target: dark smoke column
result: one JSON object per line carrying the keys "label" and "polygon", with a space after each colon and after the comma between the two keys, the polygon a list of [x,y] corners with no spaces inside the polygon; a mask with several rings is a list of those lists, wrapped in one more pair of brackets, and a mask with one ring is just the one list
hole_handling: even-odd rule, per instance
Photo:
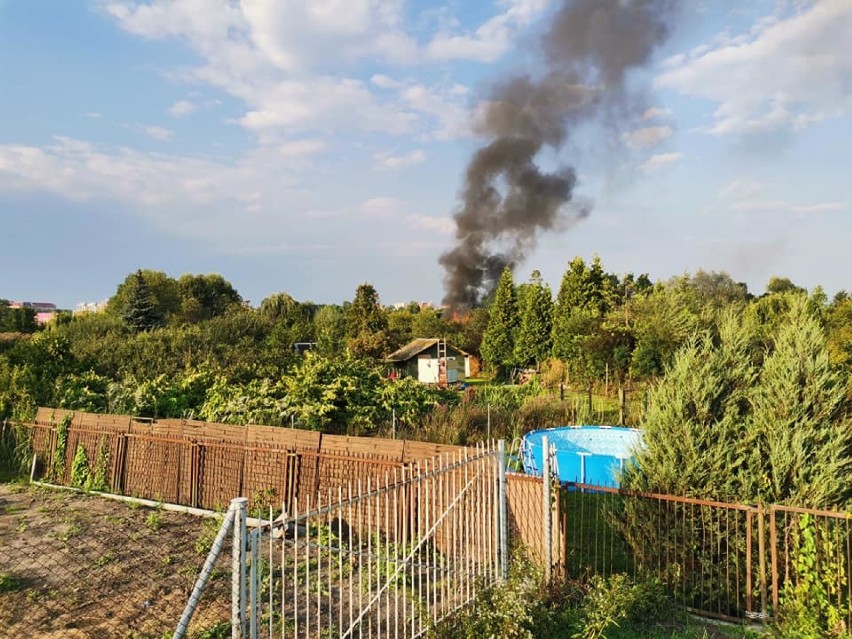
{"label": "dark smoke column", "polygon": [[587,208],[571,205],[576,178],[574,170],[566,167],[550,173],[542,172],[535,159],[544,146],[560,149],[575,126],[596,119],[615,129],[635,118],[642,102],[629,96],[624,82],[628,71],[643,66],[667,36],[672,0],[564,0],[540,41],[542,60],[540,75],[514,77],[497,85],[478,118],[478,131],[488,142],[474,154],[467,168],[460,209],[454,216],[457,226],[455,247],[442,255],[439,261],[445,270],[445,304],[459,311],[478,305],[482,296],[492,289],[504,268],[518,265],[535,246],[538,232],[561,228],[588,214]]}

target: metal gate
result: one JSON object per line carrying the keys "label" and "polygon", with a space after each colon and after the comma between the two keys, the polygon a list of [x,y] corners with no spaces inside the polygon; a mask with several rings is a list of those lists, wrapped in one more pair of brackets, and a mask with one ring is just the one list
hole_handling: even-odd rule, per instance
{"label": "metal gate", "polygon": [[234,574],[232,637],[255,639],[276,637],[313,638],[389,637],[411,639],[423,635],[427,630],[472,601],[481,590],[506,577],[508,567],[504,443],[493,446],[483,446],[388,472],[378,483],[373,478],[328,491],[315,501],[296,502],[291,511],[245,524],[245,501],[236,499],[230,524],[224,525],[213,551],[222,550],[233,529]]}

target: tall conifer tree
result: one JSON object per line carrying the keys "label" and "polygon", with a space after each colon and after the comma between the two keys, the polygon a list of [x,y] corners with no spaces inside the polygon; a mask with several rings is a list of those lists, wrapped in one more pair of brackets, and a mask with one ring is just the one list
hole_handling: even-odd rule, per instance
{"label": "tall conifer tree", "polygon": [[552,330],[553,302],[550,287],[542,281],[541,273],[537,270],[532,273],[521,311],[520,325],[516,342],[514,348],[515,362],[522,366],[537,365],[549,357],[552,347]]}
{"label": "tall conifer tree", "polygon": [[520,324],[520,320],[517,305],[516,293],[511,270],[507,267],[501,275],[489,315],[488,325],[482,339],[481,352],[485,361],[497,369],[500,374],[514,364],[514,354],[515,336]]}
{"label": "tall conifer tree", "polygon": [[162,326],[164,322],[163,314],[143,275],[142,271],[138,270],[134,276],[132,289],[123,314],[124,321],[136,332],[148,331]]}

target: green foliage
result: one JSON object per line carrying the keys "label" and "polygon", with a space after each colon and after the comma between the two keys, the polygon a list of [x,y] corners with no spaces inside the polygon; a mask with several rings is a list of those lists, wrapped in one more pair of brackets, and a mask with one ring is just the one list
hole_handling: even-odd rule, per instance
{"label": "green foliage", "polygon": [[179,313],[179,320],[185,322],[199,322],[223,315],[242,304],[243,300],[231,284],[218,274],[212,274],[198,275],[186,274],[181,276],[177,283],[177,287],[181,298]]}
{"label": "green foliage", "polygon": [[534,632],[537,609],[541,604],[540,574],[534,567],[523,562],[516,557],[513,561],[509,577],[505,583],[489,587],[480,591],[474,606],[466,609],[446,622],[439,625],[430,632],[429,637],[447,639],[481,639],[491,637],[498,637],[506,639],[536,639]]}
{"label": "green foliage", "polygon": [[314,430],[360,433],[371,429],[378,410],[376,399],[382,379],[378,370],[366,360],[347,354],[340,357],[328,357],[309,351],[282,381],[288,404],[288,411],[300,426]]}
{"label": "green foliage", "polygon": [[333,356],[341,354],[344,348],[345,332],[345,315],[339,306],[328,305],[320,308],[314,317],[314,326],[318,352],[325,356]]}
{"label": "green foliage", "polygon": [[605,579],[596,575],[591,578],[588,590],[581,606],[582,614],[580,628],[571,635],[572,639],[605,639],[605,631],[612,626],[619,626],[618,622],[624,619],[627,615],[634,598],[634,588],[628,577],[622,574],[615,574]]}
{"label": "green foliage", "polygon": [[521,310],[519,328],[514,346],[514,361],[522,366],[538,365],[549,357],[552,349],[552,323],[554,310],[552,296],[549,286],[542,282],[540,271],[533,271]]}
{"label": "green foliage", "polygon": [[52,461],[50,475],[53,481],[60,481],[64,478],[66,459],[66,452],[69,428],[73,418],[73,414],[67,414],[56,427],[56,445]]}
{"label": "green foliage", "polygon": [[515,289],[511,270],[507,267],[503,272],[498,283],[494,299],[489,311],[489,321],[482,339],[481,350],[483,359],[500,372],[513,365],[515,360],[515,336],[520,324],[520,317],[518,311]]}
{"label": "green foliage", "polygon": [[99,444],[94,472],[90,474],[88,485],[85,488],[92,491],[105,492],[109,490],[109,469],[110,455],[107,437],[102,437]]}
{"label": "green foliage", "polygon": [[636,463],[625,476],[623,484],[628,487],[680,495],[722,499],[741,496],[744,467],[751,450],[744,444],[744,420],[748,410],[748,395],[757,378],[757,370],[751,350],[751,335],[738,325],[734,316],[730,316],[720,328],[718,343],[709,332],[698,337],[678,352],[662,383],[651,391],[647,410],[642,422],[644,448],[636,453]]}
{"label": "green foliage", "polygon": [[570,263],[562,279],[555,307],[552,332],[553,354],[565,361],[572,381],[576,381],[589,388],[595,379],[602,377],[605,369],[607,354],[604,349],[605,341],[598,338],[604,316],[617,295],[617,278],[605,274],[597,256],[591,266],[587,266],[582,258],[576,256]]}
{"label": "green foliage", "polygon": [[24,585],[23,580],[9,573],[0,573],[0,593],[7,592],[13,592],[22,589]]}
{"label": "green foliage", "polygon": [[107,412],[109,408],[109,400],[108,391],[111,380],[90,370],[82,373],[74,373],[60,377],[56,381],[56,386],[53,404],[57,407],[88,412]]}
{"label": "green foliage", "polygon": [[212,548],[215,539],[222,525],[222,518],[217,516],[217,517],[206,518],[202,521],[201,532],[198,538],[195,542],[194,548],[197,553],[202,556],[206,556]]}
{"label": "green foliage", "polygon": [[252,424],[280,425],[285,424],[288,410],[287,388],[284,382],[274,381],[267,379],[255,379],[243,384],[230,381],[223,376],[219,376],[207,392],[206,398],[198,413],[201,418],[209,421],[243,425]]}
{"label": "green foliage", "polygon": [[778,616],[780,620],[775,627],[775,635],[780,639],[823,639],[831,637],[849,637],[845,623],[849,610],[839,606],[840,595],[845,592],[848,577],[845,572],[845,563],[837,561],[839,548],[846,544],[845,535],[838,530],[832,531],[826,524],[815,521],[812,515],[802,514],[791,532],[792,575],[782,592]]}
{"label": "green foliage", "polygon": [[772,276],[766,286],[766,294],[770,295],[788,293],[806,293],[806,289],[796,286],[788,277],[782,277]]}
{"label": "green foliage", "polygon": [[0,300],[0,333],[33,333],[37,331],[38,327],[36,323],[36,312],[30,308],[10,308],[6,300]]}
{"label": "green foliage", "polygon": [[418,425],[429,411],[447,395],[443,392],[421,383],[410,377],[383,382],[378,393],[380,403],[387,416],[394,410],[397,420],[402,424],[412,426]]}
{"label": "green foliage", "polygon": [[192,639],[226,639],[231,636],[231,632],[232,628],[230,622],[224,621],[220,621],[204,629],[195,631],[192,635]]}
{"label": "green foliage", "polygon": [[380,304],[378,294],[371,284],[365,283],[358,286],[354,299],[345,312],[345,325],[349,348],[355,356],[362,357],[380,358],[389,351],[389,337],[387,333],[387,317]]}
{"label": "green foliage", "polygon": [[88,458],[85,448],[82,444],[78,444],[75,455],[72,461],[71,472],[71,485],[77,488],[84,489],[89,486],[91,479]]}
{"label": "green foliage", "polygon": [[741,500],[752,503],[763,501],[817,507],[836,507],[847,503],[850,495],[852,436],[848,427],[844,381],[831,366],[822,332],[805,299],[797,299],[786,314],[768,352],[763,349],[761,336],[731,311],[723,320],[716,335],[707,332],[679,351],[663,382],[652,390],[643,423],[645,447],[637,456],[637,464],[625,479],[629,487],[709,498]]}
{"label": "green foliage", "polygon": [[753,452],[748,461],[748,484],[744,496],[750,500],[760,499],[768,503],[786,503],[816,507],[835,507],[847,504],[852,496],[852,434],[848,417],[845,380],[831,364],[822,329],[805,299],[800,297],[788,313],[774,340],[774,348],[762,364],[759,382],[750,392],[751,419],[747,421],[746,444]]}
{"label": "green foliage", "polygon": [[191,417],[203,409],[203,405],[215,386],[212,375],[206,371],[187,370],[171,375],[161,374],[148,379],[138,380],[133,377],[127,377],[108,386],[105,400],[111,411],[139,416],[157,418],[170,417],[174,418]]}
{"label": "green foliage", "polygon": [[162,326],[165,320],[165,314],[151,290],[141,270],[135,273],[121,316],[130,329],[136,332],[149,331]]}
{"label": "green foliage", "polygon": [[157,531],[161,528],[163,524],[162,517],[162,513],[160,509],[155,509],[150,512],[147,516],[145,522],[147,528],[153,532]]}

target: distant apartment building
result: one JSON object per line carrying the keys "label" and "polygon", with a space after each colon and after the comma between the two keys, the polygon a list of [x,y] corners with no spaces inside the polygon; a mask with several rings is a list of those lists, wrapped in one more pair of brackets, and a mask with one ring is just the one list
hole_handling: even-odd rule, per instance
{"label": "distant apartment building", "polygon": [[47,302],[13,301],[9,303],[9,308],[18,309],[29,309],[35,312],[35,320],[37,325],[44,325],[53,320],[56,314],[57,308],[55,304]]}
{"label": "distant apartment building", "polygon": [[54,312],[58,309],[55,304],[47,302],[12,301],[9,305],[10,308],[20,308],[31,309],[38,313],[45,313]]}
{"label": "distant apartment building", "polygon": [[105,309],[107,304],[106,300],[99,302],[83,302],[76,305],[73,311],[73,315],[79,315],[99,312]]}

